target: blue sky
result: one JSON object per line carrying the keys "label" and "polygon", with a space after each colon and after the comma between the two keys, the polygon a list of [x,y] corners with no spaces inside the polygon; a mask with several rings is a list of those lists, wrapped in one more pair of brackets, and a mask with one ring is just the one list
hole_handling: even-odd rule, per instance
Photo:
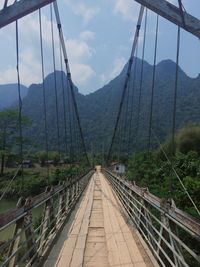
{"label": "blue sky", "polygon": [[[129,58],[139,10],[139,5],[133,0],[58,0],[58,3],[66,41],[68,54],[73,80],[78,87],[81,93],[86,94],[95,91],[115,77],[121,70]],[[21,80],[23,84],[28,85],[35,83],[41,82],[40,52],[39,47],[39,36],[38,11],[19,21],[20,63]],[[17,81],[15,67],[16,63],[15,46],[15,25],[12,24],[0,30],[0,48],[1,52],[0,69],[0,84]],[[200,71],[200,47],[199,40],[188,33],[182,31],[181,36],[180,65],[187,74],[192,77],[196,77]],[[161,18],[160,22],[158,44],[158,62],[164,59],[170,59],[175,60],[177,27],[165,20]],[[45,54],[45,75],[53,71],[52,63],[51,50],[50,17],[49,7],[42,8],[43,31]],[[156,17],[154,13],[148,12],[147,47],[145,53],[145,59],[151,64],[153,60],[153,48],[155,37],[155,21]],[[200,0],[182,0],[186,10],[196,17],[200,18]],[[58,70],[60,68],[59,55],[59,43],[56,28],[54,24],[56,39],[56,65]],[[139,42],[139,56],[141,58],[142,36]],[[177,5],[178,0],[170,0]],[[143,27],[140,31],[142,35]]]}

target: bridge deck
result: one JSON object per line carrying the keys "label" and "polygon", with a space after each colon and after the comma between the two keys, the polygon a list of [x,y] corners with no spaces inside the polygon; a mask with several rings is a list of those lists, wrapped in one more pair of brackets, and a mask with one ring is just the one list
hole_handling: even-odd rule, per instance
{"label": "bridge deck", "polygon": [[137,267],[154,266],[146,253],[139,240],[129,227],[122,214],[122,207],[115,197],[111,187],[108,183],[103,174],[99,172],[94,174],[89,185],[86,193],[77,212],[74,220],[67,237],[61,250],[55,266],[60,267],[68,266],[73,267],[83,266],[94,267],[123,266],[130,267],[132,266]]}

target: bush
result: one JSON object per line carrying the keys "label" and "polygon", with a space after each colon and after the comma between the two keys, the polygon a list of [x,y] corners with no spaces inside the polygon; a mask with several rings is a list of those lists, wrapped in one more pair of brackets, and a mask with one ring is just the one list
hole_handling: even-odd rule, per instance
{"label": "bush", "polygon": [[177,147],[178,151],[184,154],[186,154],[190,151],[194,151],[198,153],[199,156],[200,154],[200,125],[194,125],[190,124],[180,130],[179,131],[177,135]]}

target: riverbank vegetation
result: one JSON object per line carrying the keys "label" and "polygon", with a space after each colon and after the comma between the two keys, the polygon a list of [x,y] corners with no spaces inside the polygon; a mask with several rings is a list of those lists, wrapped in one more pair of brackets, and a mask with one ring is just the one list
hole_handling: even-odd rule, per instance
{"label": "riverbank vegetation", "polygon": [[[63,166],[50,166],[49,168],[36,165],[34,168],[24,169],[23,176],[21,170],[17,171],[16,169],[5,169],[5,175],[0,177],[0,195],[4,194],[5,190],[6,192],[4,197],[8,199],[15,199],[24,196],[22,197],[34,196],[40,193],[44,192],[45,188],[49,185],[55,185],[62,181],[66,181],[71,179],[82,174],[86,171],[85,167],[81,165],[68,165],[64,164]],[[13,179],[14,175],[16,177]]]}
{"label": "riverbank vegetation", "polygon": [[[197,206],[200,210],[200,125],[188,125],[177,132],[175,140],[175,146],[173,149],[170,137],[157,149],[148,153],[149,152],[139,152],[134,154],[127,162],[127,168],[126,177],[131,181],[135,181],[140,187],[148,187],[149,191],[162,198],[172,198],[178,207],[194,216],[198,216],[198,213],[189,199],[185,190],[186,189]],[[174,151],[174,154],[171,152]],[[185,189],[183,187],[184,184]]]}

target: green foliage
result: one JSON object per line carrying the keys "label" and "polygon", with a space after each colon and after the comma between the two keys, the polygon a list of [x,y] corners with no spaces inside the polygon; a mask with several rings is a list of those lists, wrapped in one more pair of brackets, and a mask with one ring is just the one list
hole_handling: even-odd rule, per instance
{"label": "green foliage", "polygon": [[[175,174],[172,170],[172,166],[169,162],[158,157],[157,151],[149,153],[145,152],[138,153],[134,155],[129,159],[127,171],[127,178],[142,187],[148,187],[151,192],[156,195],[162,198],[173,198],[177,206],[183,210],[190,213],[190,214],[198,216],[197,213],[192,204],[189,200],[187,195],[182,187]],[[181,153],[177,153],[171,160],[172,163],[177,173],[190,194],[195,203],[200,207],[199,203],[200,181],[200,159],[196,152],[191,151],[186,155]]]}
{"label": "green foliage", "polygon": [[16,110],[8,109],[7,109],[0,112],[0,141],[1,161],[1,177],[4,173],[4,168],[6,155],[7,157],[11,152],[12,146],[14,141],[16,141],[17,136],[16,131],[17,133],[18,121],[17,122],[18,115]]}
{"label": "green foliage", "polygon": [[177,148],[176,141],[176,139],[174,144],[172,144],[172,137],[173,136],[169,135],[161,146],[162,147],[159,147],[156,151],[158,158],[163,159],[161,160],[166,160],[166,157],[163,152],[163,150],[170,159],[174,154],[175,153]]}
{"label": "green foliage", "polygon": [[[18,114],[17,110],[11,109],[6,109],[2,111],[0,111],[0,141],[1,171],[1,175],[3,175],[4,171],[4,167],[6,159],[6,155],[8,158],[9,156],[13,151],[15,147],[20,143],[18,134],[19,136],[18,126],[19,128]],[[26,116],[22,116],[22,126],[25,128],[30,126],[30,121]],[[27,143],[27,138],[26,141]]]}
{"label": "green foliage", "polygon": [[37,153],[37,157],[40,163],[41,167],[45,166],[45,163],[48,158],[47,152],[45,151],[40,151]]}
{"label": "green foliage", "polygon": [[190,151],[196,151],[200,156],[200,125],[189,124],[180,130],[179,131],[176,138],[177,142],[177,148],[181,153],[186,154]]}
{"label": "green foliage", "polygon": [[57,151],[53,151],[49,153],[49,159],[52,160],[53,160],[54,167],[55,166],[57,166],[60,160],[60,156],[58,152]]}
{"label": "green foliage", "polygon": [[[33,196],[37,195],[43,192],[48,185],[57,185],[61,181],[65,182],[70,180],[82,174],[86,171],[86,167],[75,165],[63,167],[58,168],[52,167],[49,170],[49,178],[48,173],[46,168],[37,168],[28,170],[24,169],[24,178],[18,171],[18,174],[7,191],[6,196],[9,199],[14,199],[18,198],[22,196],[24,197]],[[5,174],[0,179],[0,194],[1,196],[5,189],[9,184],[15,174],[15,170]]]}

